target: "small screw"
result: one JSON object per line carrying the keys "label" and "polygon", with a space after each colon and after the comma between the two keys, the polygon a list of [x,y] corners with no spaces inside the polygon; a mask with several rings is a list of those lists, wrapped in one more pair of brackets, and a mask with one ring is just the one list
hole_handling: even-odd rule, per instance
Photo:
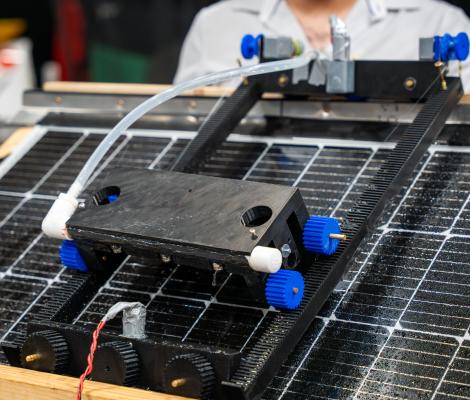
{"label": "small screw", "polygon": [[37,361],[41,359],[41,355],[38,353],[33,353],[35,354],[28,355],[25,357],[25,361],[28,363],[31,363]]}
{"label": "small screw", "polygon": [[114,254],[118,254],[122,253],[122,247],[121,247],[117,245],[112,245],[111,248]]}
{"label": "small screw", "polygon": [[411,91],[415,89],[416,87],[417,82],[415,78],[411,77],[410,77],[406,79],[404,85],[407,90]]}
{"label": "small screw", "polygon": [[292,252],[292,251],[290,247],[288,244],[284,244],[281,248],[281,253],[283,258],[288,258]]}
{"label": "small screw", "polygon": [[83,209],[87,206],[86,205],[84,202],[82,202],[78,204],[78,208]]}
{"label": "small screw", "polygon": [[185,378],[178,378],[180,379],[176,379],[172,380],[170,384],[172,388],[178,388],[182,387],[186,385],[187,381]]}
{"label": "small screw", "polygon": [[258,238],[256,237],[258,237],[255,229],[253,228],[249,230],[249,231],[251,235],[251,239],[254,240]]}
{"label": "small screw", "polygon": [[163,255],[163,253],[160,257],[162,262],[165,263],[169,263],[173,260],[171,260],[171,256]]}
{"label": "small screw", "polygon": [[281,87],[286,87],[289,82],[289,78],[286,74],[283,74],[279,77],[278,81],[278,85]]}
{"label": "small screw", "polygon": [[214,262],[213,264],[212,262],[212,266],[213,270],[217,272],[223,270],[223,266],[219,264]]}

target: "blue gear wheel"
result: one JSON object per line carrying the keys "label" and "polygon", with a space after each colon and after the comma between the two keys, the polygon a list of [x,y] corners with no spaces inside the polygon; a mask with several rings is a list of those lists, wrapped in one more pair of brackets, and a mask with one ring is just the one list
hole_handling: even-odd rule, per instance
{"label": "blue gear wheel", "polygon": [[339,240],[330,238],[330,234],[341,234],[341,229],[339,223],[335,218],[318,216],[311,216],[308,220],[304,227],[303,238],[304,247],[310,252],[329,256],[335,253],[340,242]]}
{"label": "blue gear wheel", "polygon": [[302,274],[296,271],[281,269],[276,273],[270,274],[266,281],[265,294],[266,300],[269,305],[281,309],[293,310],[298,308],[302,300],[304,293],[304,280]]}
{"label": "blue gear wheel", "polygon": [[241,53],[244,59],[249,60],[256,56],[260,56],[260,42],[264,35],[260,34],[256,37],[250,34],[246,34],[242,39],[241,44]]}
{"label": "blue gear wheel", "polygon": [[470,51],[470,43],[469,38],[467,34],[463,32],[454,37],[449,34],[446,34],[442,36],[434,36],[434,61],[439,61],[447,62],[453,60],[464,61],[468,58]]}
{"label": "blue gear wheel", "polygon": [[83,272],[88,272],[88,268],[79,252],[78,248],[75,241],[63,240],[59,253],[61,262],[65,268],[77,270]]}

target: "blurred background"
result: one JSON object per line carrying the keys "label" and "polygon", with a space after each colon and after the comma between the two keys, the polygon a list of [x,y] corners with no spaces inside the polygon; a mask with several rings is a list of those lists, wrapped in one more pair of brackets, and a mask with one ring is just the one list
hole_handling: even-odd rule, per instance
{"label": "blurred background", "polygon": [[[174,75],[181,45],[195,15],[201,8],[217,2],[214,0],[10,0],[3,0],[0,9],[0,87],[2,95],[0,99],[0,118],[6,119],[13,104],[20,100],[21,92],[25,89],[39,85],[48,80],[60,80],[147,83],[170,83]],[[450,2],[458,5],[470,13],[470,2],[466,0],[455,0]],[[5,86],[12,87],[9,92]]]}

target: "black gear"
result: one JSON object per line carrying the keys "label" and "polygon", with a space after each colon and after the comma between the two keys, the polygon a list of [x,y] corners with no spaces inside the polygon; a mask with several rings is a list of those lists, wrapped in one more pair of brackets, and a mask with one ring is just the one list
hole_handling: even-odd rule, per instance
{"label": "black gear", "polygon": [[61,334],[50,330],[31,333],[22,345],[20,356],[21,365],[25,368],[44,372],[57,373],[62,373],[66,372],[68,367],[70,354],[67,342]]}
{"label": "black gear", "polygon": [[213,398],[215,385],[215,372],[210,362],[204,356],[196,354],[184,354],[173,357],[166,365],[164,371],[163,384],[165,392],[185,397],[204,399],[209,399]]}
{"label": "black gear", "polygon": [[130,343],[118,341],[105,343],[99,346],[96,351],[93,364],[92,378],[97,381],[124,386],[132,386],[136,384],[138,380],[140,372],[140,365],[139,356]]}

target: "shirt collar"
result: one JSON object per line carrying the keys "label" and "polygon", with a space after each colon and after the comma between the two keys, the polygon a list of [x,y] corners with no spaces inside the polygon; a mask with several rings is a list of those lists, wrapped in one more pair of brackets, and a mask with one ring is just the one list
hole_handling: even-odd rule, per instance
{"label": "shirt collar", "polygon": [[[364,1],[367,5],[369,15],[371,22],[378,22],[384,19],[389,11],[391,12],[403,10],[414,11],[420,9],[422,6],[422,0],[358,0],[358,2]],[[270,19],[277,13],[281,3],[286,0],[259,0],[255,1],[248,1],[243,3],[243,5],[238,7],[240,9],[259,13],[260,19],[263,23],[269,23]]]}

